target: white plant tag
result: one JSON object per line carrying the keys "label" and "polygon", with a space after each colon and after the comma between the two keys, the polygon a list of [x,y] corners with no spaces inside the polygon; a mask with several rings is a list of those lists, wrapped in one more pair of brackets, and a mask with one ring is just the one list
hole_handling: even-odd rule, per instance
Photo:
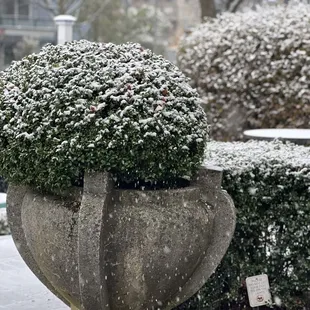
{"label": "white plant tag", "polygon": [[257,307],[272,303],[271,302],[271,298],[269,282],[268,277],[266,274],[261,274],[263,275],[259,275],[246,278],[246,284],[250,306],[253,307]]}

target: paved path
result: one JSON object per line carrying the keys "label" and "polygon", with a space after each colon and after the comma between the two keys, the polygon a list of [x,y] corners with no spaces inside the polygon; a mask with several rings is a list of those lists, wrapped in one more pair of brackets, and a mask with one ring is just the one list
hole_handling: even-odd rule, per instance
{"label": "paved path", "polygon": [[69,308],[61,301],[57,298],[37,279],[26,265],[18,253],[10,236],[1,236],[0,239],[0,310],[69,310]]}

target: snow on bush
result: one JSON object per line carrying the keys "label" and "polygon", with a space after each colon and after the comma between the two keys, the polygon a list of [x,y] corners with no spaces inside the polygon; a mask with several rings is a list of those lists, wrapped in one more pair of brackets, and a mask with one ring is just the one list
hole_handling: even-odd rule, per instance
{"label": "snow on bush", "polygon": [[0,236],[2,235],[6,235],[10,233],[10,231],[7,219],[6,210],[5,208],[0,208]]}
{"label": "snow on bush", "polygon": [[7,191],[8,185],[5,179],[0,176],[0,193],[6,193]]}
{"label": "snow on bush", "polygon": [[12,64],[0,77],[0,173],[10,181],[46,189],[66,188],[78,180],[85,170],[104,170],[112,172],[117,179],[124,181],[162,181],[185,176],[190,177],[198,168],[201,162],[207,137],[207,122],[197,92],[189,86],[187,78],[171,63],[147,50],[143,50],[140,45],[130,43],[122,45],[91,43],[87,41],[76,41],[62,45],[46,45],[39,54],[34,54]]}
{"label": "snow on bush", "polygon": [[205,164],[221,166],[224,170],[223,179],[223,187],[232,197],[237,210],[237,225],[233,240],[225,257],[218,269],[202,290],[191,300],[177,309],[242,309],[249,308],[245,284],[246,277],[266,273],[269,278],[272,296],[281,299],[284,309],[296,310],[306,309],[307,292],[310,288],[310,147],[300,146],[278,142],[251,141],[246,143],[238,142],[209,142],[207,150]]}
{"label": "snow on bush", "polygon": [[310,120],[310,5],[292,1],[292,5],[261,8],[256,11],[248,11],[244,13],[224,13],[217,18],[208,20],[193,31],[188,37],[184,38],[181,44],[178,57],[179,65],[183,72],[192,79],[193,84],[204,98],[205,106],[212,130],[211,134],[214,139],[227,140],[240,138],[244,129],[255,128],[292,127],[299,127],[309,128]]}

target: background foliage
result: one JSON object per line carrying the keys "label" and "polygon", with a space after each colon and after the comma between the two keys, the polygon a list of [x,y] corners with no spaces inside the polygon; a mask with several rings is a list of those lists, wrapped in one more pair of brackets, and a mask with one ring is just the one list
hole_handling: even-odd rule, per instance
{"label": "background foliage", "polygon": [[292,2],[289,6],[271,7],[243,13],[225,13],[214,19],[209,19],[197,28],[187,37],[182,41],[178,57],[179,64],[184,73],[192,79],[192,83],[196,87],[203,98],[207,114],[211,123],[211,136],[217,140],[232,140],[242,138],[243,130],[253,128],[270,128],[279,127],[310,128],[309,116],[310,112],[310,78],[309,74],[310,58],[310,4]]}
{"label": "background foliage", "polygon": [[209,143],[206,156],[206,163],[221,166],[224,170],[223,187],[233,198],[237,211],[237,226],[231,245],[221,264],[211,278],[197,295],[177,309],[251,309],[248,304],[245,283],[246,277],[265,273],[268,275],[272,294],[278,308],[282,309],[293,310],[309,309],[310,275],[310,148],[277,142],[260,142],[252,141],[246,143],[236,142],[232,143],[218,142]]}

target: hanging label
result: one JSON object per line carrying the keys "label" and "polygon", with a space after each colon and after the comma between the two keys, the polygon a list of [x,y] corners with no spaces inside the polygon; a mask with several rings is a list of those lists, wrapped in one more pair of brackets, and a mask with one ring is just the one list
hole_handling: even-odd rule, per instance
{"label": "hanging label", "polygon": [[246,285],[248,294],[249,302],[251,307],[257,307],[262,306],[267,304],[271,304],[271,298],[269,282],[268,277],[266,274],[261,274],[263,275],[259,275],[246,278]]}

